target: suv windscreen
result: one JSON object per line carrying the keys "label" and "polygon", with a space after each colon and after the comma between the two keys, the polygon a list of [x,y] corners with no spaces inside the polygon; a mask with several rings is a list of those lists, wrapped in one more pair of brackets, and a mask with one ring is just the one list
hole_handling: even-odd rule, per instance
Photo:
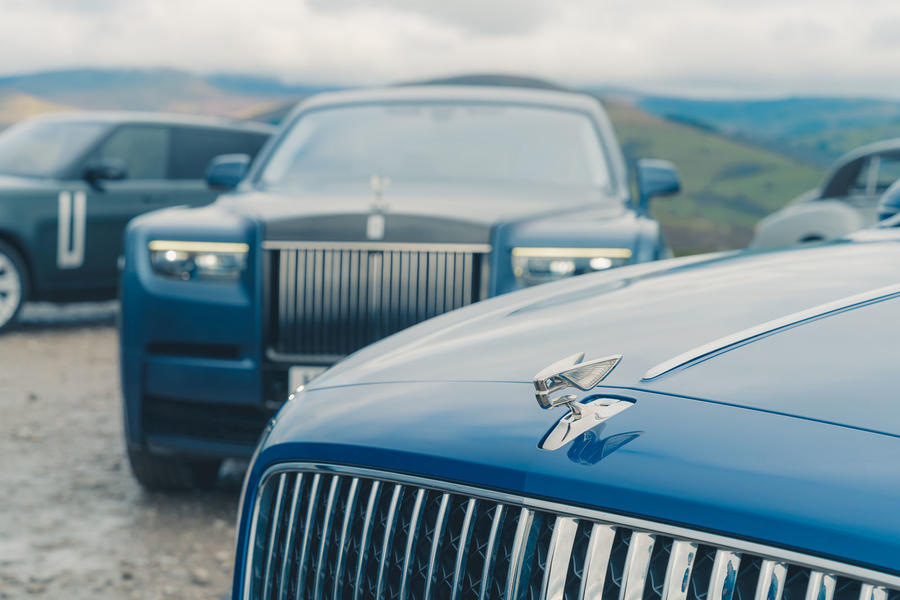
{"label": "suv windscreen", "polygon": [[261,184],[274,187],[300,185],[326,181],[367,180],[374,175],[386,176],[396,181],[415,181],[509,183],[609,187],[610,179],[603,148],[592,120],[584,114],[559,109],[493,104],[397,103],[332,108],[312,111],[299,119],[274,151],[260,178]]}
{"label": "suv windscreen", "polygon": [[55,177],[96,141],[110,126],[104,123],[51,121],[29,121],[10,127],[0,135],[0,174],[30,177]]}

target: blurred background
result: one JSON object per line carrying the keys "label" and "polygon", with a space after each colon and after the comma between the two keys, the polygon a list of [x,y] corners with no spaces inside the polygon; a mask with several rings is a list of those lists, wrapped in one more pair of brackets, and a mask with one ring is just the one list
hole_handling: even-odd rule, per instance
{"label": "blurred background", "polygon": [[864,9],[844,0],[781,2],[766,0],[755,2],[688,0],[680,2],[509,0],[490,1],[386,0],[377,3],[352,0],[272,0],[261,4],[182,0],[178,4],[145,0],[0,0],[0,127],[37,114],[77,109],[124,109],[213,114],[277,122],[296,101],[318,91],[467,76],[489,83],[524,76],[596,95],[605,102],[627,155],[663,157],[677,164],[685,184],[680,197],[653,205],[676,254],[745,247],[758,220],[818,183],[833,159],[862,144],[900,134],[900,79],[894,76],[900,63],[900,17],[893,2],[868,1]]}

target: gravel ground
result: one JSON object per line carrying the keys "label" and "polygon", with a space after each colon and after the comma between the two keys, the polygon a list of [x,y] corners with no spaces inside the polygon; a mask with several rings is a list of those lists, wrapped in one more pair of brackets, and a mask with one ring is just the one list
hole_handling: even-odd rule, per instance
{"label": "gravel ground", "polygon": [[240,483],[240,466],[233,464],[214,491],[188,494],[152,494],[144,492],[132,478],[123,448],[114,303],[61,307],[29,305],[23,313],[23,326],[0,337],[0,599],[46,597],[74,600],[93,599],[224,598],[230,588],[233,554],[234,522]]}

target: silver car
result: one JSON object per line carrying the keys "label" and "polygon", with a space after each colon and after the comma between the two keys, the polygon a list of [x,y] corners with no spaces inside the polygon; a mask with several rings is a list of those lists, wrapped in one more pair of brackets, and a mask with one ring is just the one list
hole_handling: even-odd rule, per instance
{"label": "silver car", "polygon": [[761,220],[757,225],[750,247],[763,249],[786,247],[835,239],[876,223],[878,219],[878,203],[881,196],[894,181],[900,179],[900,137],[863,146],[845,155],[835,163],[821,186],[798,196],[784,207]]}

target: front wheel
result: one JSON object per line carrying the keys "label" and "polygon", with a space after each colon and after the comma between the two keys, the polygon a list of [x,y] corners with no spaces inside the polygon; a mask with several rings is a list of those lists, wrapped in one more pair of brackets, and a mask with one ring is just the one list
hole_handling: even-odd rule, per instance
{"label": "front wheel", "polygon": [[128,456],[133,474],[142,487],[149,491],[184,491],[194,489],[210,489],[215,485],[222,461],[217,459],[188,459],[177,457],[155,455],[143,450],[128,449]]}
{"label": "front wheel", "polygon": [[13,324],[27,296],[28,290],[28,285],[24,261],[15,249],[5,242],[0,241],[0,331],[5,330]]}

